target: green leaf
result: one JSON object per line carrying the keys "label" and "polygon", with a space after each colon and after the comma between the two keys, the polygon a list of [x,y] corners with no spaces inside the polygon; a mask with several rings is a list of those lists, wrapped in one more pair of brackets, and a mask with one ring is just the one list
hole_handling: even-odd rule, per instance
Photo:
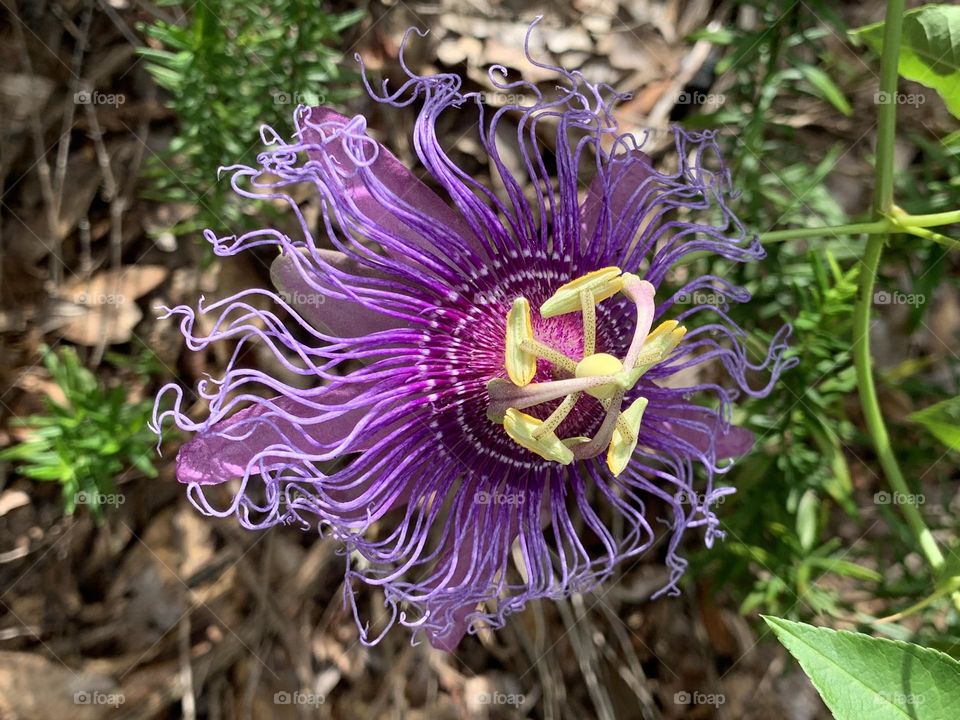
{"label": "green leaf", "polygon": [[802,495],[797,507],[796,528],[801,547],[808,552],[812,549],[816,541],[818,533],[818,517],[820,504],[816,494],[813,490],[809,489]]}
{"label": "green leaf", "polygon": [[64,482],[64,468],[60,466],[37,465],[37,466],[28,465],[21,468],[21,471],[24,476],[40,481],[55,481]]}
{"label": "green leaf", "polygon": [[721,28],[712,30],[708,28],[703,28],[692,33],[687,37],[691,41],[706,40],[717,45],[729,45],[737,39],[737,35],[732,29],[726,28]]}
{"label": "green leaf", "polygon": [[843,93],[826,72],[816,66],[808,65],[799,65],[798,68],[807,82],[811,85],[818,96],[831,103],[842,114],[849,117],[853,115],[853,108]]}
{"label": "green leaf", "polygon": [[765,615],[764,619],[787,649],[798,661],[837,720],[955,720],[960,699],[960,662],[936,650],[900,641],[871,637],[864,634],[822,628]]}
{"label": "green leaf", "polygon": [[960,395],[913,413],[907,417],[924,427],[947,447],[953,450],[960,450]]}
{"label": "green leaf", "polygon": [[[947,107],[954,116],[960,117],[960,5],[926,5],[904,14],[902,43],[898,69],[900,75],[937,91],[946,103]],[[861,38],[875,51],[882,52],[884,23],[879,23],[851,31],[855,36]],[[894,100],[880,97],[877,102]]]}
{"label": "green leaf", "polygon": [[841,559],[825,558],[812,556],[806,559],[806,563],[811,566],[829,572],[843,575],[857,579],[877,582],[881,581],[883,577],[880,573],[873,569],[865,567],[854,562]]}

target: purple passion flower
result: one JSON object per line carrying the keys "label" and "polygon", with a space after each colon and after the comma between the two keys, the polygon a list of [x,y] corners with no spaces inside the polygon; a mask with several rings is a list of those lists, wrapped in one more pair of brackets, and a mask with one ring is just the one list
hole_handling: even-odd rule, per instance
{"label": "purple passion flower", "polygon": [[[556,67],[563,84],[549,100],[531,82],[505,82],[506,69],[494,66],[489,77],[505,94],[530,96],[531,104],[511,104],[492,112],[452,74],[418,76],[401,63],[410,78],[395,92],[367,90],[375,100],[395,108],[422,102],[411,143],[438,194],[368,134],[364,116],[347,117],[325,107],[297,108],[291,142],[264,127],[259,167],[233,166],[232,187],[244,198],[286,200],[300,225],[295,238],[272,228],[209,240],[221,257],[269,244],[280,251],[270,270],[276,291],[254,288],[213,304],[171,309],[192,351],[232,340],[234,353],[222,379],[201,381],[197,392],[209,402],[209,416],[197,423],[186,416],[181,388],[170,384],[174,409],[156,415],[157,429],[166,417],[195,436],[178,451],[177,472],[195,506],[208,516],[234,516],[250,530],[292,523],[330,533],[345,545],[347,598],[364,642],[375,643],[355,604],[355,582],[381,587],[387,608],[379,624],[401,623],[424,633],[435,647],[453,650],[468,630],[498,626],[530,600],[586,591],[610,578],[620,562],[644,554],[663,530],[671,593],[686,566],[677,549],[685,529],[702,527],[707,546],[722,534],[711,505],[734,489],[714,486],[713,478],[754,445],[751,433],[730,424],[731,403],[739,394],[766,395],[784,368],[788,327],[777,333],[765,358],[753,365],[724,304],[689,302],[718,297],[744,303],[750,294],[718,276],[693,277],[671,297],[656,292],[670,271],[693,253],[712,253],[737,263],[763,258],[762,248],[726,206],[733,190],[712,133],[674,132],[678,170],[659,172],[631,135],[618,133],[611,106],[624,97]],[[496,193],[451,162],[436,133],[438,117],[472,104],[479,113],[478,135],[501,189]],[[254,341],[268,348],[285,371],[279,377],[237,363]],[[509,171],[497,145],[513,125],[524,174]],[[727,388],[683,371],[711,362],[732,380]],[[214,507],[205,490],[233,479],[235,492],[226,507]],[[320,195],[311,217],[295,202],[307,185]],[[746,375],[763,370],[767,384],[752,388]],[[696,467],[702,468],[706,484],[693,487]],[[592,179],[581,194],[581,170]]]}

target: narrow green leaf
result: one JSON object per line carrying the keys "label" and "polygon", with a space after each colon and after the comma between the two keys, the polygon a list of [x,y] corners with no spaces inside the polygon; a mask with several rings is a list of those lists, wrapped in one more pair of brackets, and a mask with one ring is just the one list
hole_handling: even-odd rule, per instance
{"label": "narrow green leaf", "polygon": [[780,618],[763,616],[781,642],[800,664],[837,720],[956,720],[960,693],[960,662],[936,650],[900,641],[871,637],[865,634],[821,628]]}
{"label": "narrow green leaf", "polygon": [[948,148],[956,146],[960,146],[960,130],[952,132],[942,139],[942,144]]}
{"label": "narrow green leaf", "polygon": [[806,559],[806,563],[811,566],[829,572],[847,576],[856,579],[877,582],[881,581],[883,576],[875,570],[847,560],[828,558],[824,558],[812,556]]}
{"label": "narrow green leaf", "polygon": [[960,450],[960,395],[912,413],[908,418],[920,424],[951,450]]}
{"label": "narrow green leaf", "polygon": [[818,518],[820,503],[814,491],[808,489],[802,496],[797,506],[796,523],[797,534],[802,548],[807,552],[813,549],[818,533]]}
{"label": "narrow green leaf", "polygon": [[21,468],[21,473],[25,476],[40,481],[63,481],[64,473],[64,469],[60,466],[37,465],[39,466],[26,465]]}
{"label": "narrow green leaf", "polygon": [[800,65],[798,68],[807,82],[811,85],[818,96],[831,103],[842,114],[849,117],[853,115],[853,108],[843,93],[826,72],[818,67],[810,65]]}

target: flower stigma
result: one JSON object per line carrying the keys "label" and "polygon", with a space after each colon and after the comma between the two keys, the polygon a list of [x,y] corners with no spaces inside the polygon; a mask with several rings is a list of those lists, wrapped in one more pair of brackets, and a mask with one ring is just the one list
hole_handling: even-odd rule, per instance
{"label": "flower stigma", "polygon": [[[649,399],[639,396],[624,410],[624,398],[648,370],[663,361],[676,347],[687,330],[672,319],[651,330],[654,313],[654,285],[630,273],[624,273],[617,267],[604,267],[562,285],[538,310],[543,319],[581,312],[583,329],[582,357],[574,359],[538,339],[534,333],[531,307],[527,298],[521,296],[514,299],[506,319],[504,366],[509,379],[495,378],[486,385],[490,398],[488,418],[501,425],[515,443],[547,460],[567,465],[575,460],[595,457],[607,450],[607,466],[616,477],[625,469],[637,445],[640,426]],[[637,322],[634,336],[623,360],[596,349],[597,327],[596,305],[621,292],[637,306]],[[604,411],[604,417],[593,437],[580,436],[561,438],[555,432],[585,394],[598,400]],[[538,359],[550,362],[556,381],[534,382]],[[521,411],[561,400],[544,420]]]}

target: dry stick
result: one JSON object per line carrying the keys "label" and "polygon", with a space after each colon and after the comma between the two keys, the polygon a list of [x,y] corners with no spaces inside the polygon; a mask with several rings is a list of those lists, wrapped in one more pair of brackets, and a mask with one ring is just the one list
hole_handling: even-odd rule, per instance
{"label": "dry stick", "polygon": [[[125,200],[120,194],[111,166],[109,154],[103,140],[103,134],[95,111],[92,104],[86,104],[85,110],[90,128],[90,136],[94,144],[97,159],[103,178],[104,194],[109,204],[111,221],[110,232],[111,258],[110,267],[115,270],[120,267],[122,255],[122,218],[125,207]],[[92,365],[99,365],[105,349],[107,333],[101,332],[99,341],[90,360]],[[114,296],[120,304],[128,300],[120,296],[119,291],[123,279],[122,275],[117,275],[115,279]],[[114,305],[114,313],[118,306]]]}
{"label": "dry stick", "polygon": [[[309,687],[313,677],[310,665],[309,653],[305,651],[295,630],[291,628],[271,598],[278,593],[269,594],[260,573],[253,569],[247,558],[243,558],[236,566],[240,579],[264,609],[265,624],[277,637],[282,642],[302,686]],[[275,678],[279,677],[271,670]]]}
{"label": "dry stick", "polygon": [[[124,208],[131,207],[134,202],[134,194],[136,190],[136,183],[146,150],[150,132],[150,116],[144,112],[137,130],[137,138],[139,142],[135,143],[134,155],[128,167],[127,175],[130,179],[126,184],[126,189],[123,195]],[[151,103],[156,99],[156,87],[151,84],[147,93],[146,102]]]}
{"label": "dry stick", "polygon": [[188,613],[182,618],[178,628],[178,639],[180,666],[179,680],[182,690],[181,704],[182,716],[184,720],[196,720],[196,703],[191,662],[191,648],[190,637],[191,631],[190,614]]}
{"label": "dry stick", "polygon": [[[401,689],[400,695],[402,699],[403,676],[410,676],[409,665],[414,652],[419,650],[408,644],[398,658],[394,656],[390,658],[390,667],[386,674],[379,679],[380,689],[366,709],[367,717],[387,717],[388,703],[391,698],[391,694],[396,695],[398,684]],[[399,703],[394,696],[394,707],[398,709]],[[404,706],[403,711],[408,710]]]}
{"label": "dry stick", "polygon": [[542,601],[531,605],[529,612],[532,614],[535,634],[532,640],[523,623],[513,622],[507,626],[513,629],[524,650],[527,660],[532,660],[539,676],[543,690],[541,702],[544,720],[554,720],[562,716],[560,707],[564,700],[565,686],[557,678],[555,674],[559,663],[546,661],[552,649],[546,647],[547,630]]}
{"label": "dry stick", "polygon": [[[35,108],[30,114],[30,127],[36,160],[36,164],[48,227],[48,231],[53,243],[53,254],[50,265],[50,276],[56,288],[59,284],[62,264],[61,255],[61,244],[58,228],[58,216],[55,209],[58,205],[55,196],[50,167],[46,160],[43,139],[43,130]],[[20,20],[15,19],[12,25],[24,72],[29,76],[33,76],[33,70]]]}
{"label": "dry stick", "polygon": [[[209,678],[228,669],[243,657],[249,638],[242,635],[235,637],[230,635],[214,645],[209,652],[195,660],[194,681],[197,686],[205,686]],[[110,716],[122,720],[140,720],[159,716],[182,697],[183,690],[178,677],[174,675],[174,680],[161,689],[155,691],[139,703],[121,706],[119,711]],[[147,669],[140,672],[147,673],[153,672]]]}
{"label": "dry stick", "polygon": [[93,268],[92,253],[92,241],[91,226],[88,215],[85,213],[78,223],[78,232],[80,239],[80,257],[77,272],[80,277],[87,277],[91,273]]}
{"label": "dry stick", "polygon": [[566,601],[558,601],[557,606],[566,628],[576,659],[587,685],[587,689],[597,713],[597,717],[603,720],[614,720],[616,716],[613,707],[612,699],[604,686],[600,683],[597,670],[597,654],[592,639],[594,635],[594,624],[590,621],[581,594],[572,594],[569,606]]}
{"label": "dry stick", "polygon": [[[3,114],[0,114],[0,169],[4,168],[6,159],[6,144],[5,139],[7,135]],[[4,262],[6,249],[5,237],[3,231],[3,218],[0,214],[0,278],[3,277]],[[4,196],[6,175],[5,172],[0,172],[0,202]],[[0,331],[0,356],[6,357],[6,341],[3,333]],[[4,475],[0,473],[0,488],[6,484]],[[6,300],[1,294],[0,301]],[[8,304],[4,301],[3,306]]]}
{"label": "dry stick", "polygon": [[[251,667],[249,674],[244,684],[240,706],[237,711],[239,717],[243,720],[253,720],[253,708],[255,701],[257,688],[259,687],[262,671],[261,663],[257,662],[253,662],[253,658],[247,659]],[[257,654],[261,654],[265,645],[263,641],[263,629],[262,625],[257,625],[258,635]]]}
{"label": "dry stick", "polygon": [[[256,663],[253,668],[245,684],[243,695],[243,702],[239,710],[243,718],[252,720],[252,710],[262,673],[260,664]],[[258,630],[258,650],[261,654],[265,645],[264,641],[269,599],[265,593],[257,593],[256,600],[256,608],[253,617],[253,624]],[[272,558],[275,535],[269,532],[264,542],[259,575],[262,580],[261,585],[268,585],[271,571]]]}
{"label": "dry stick", "polygon": [[55,214],[58,218],[61,212],[70,147],[71,133],[74,123],[76,106],[78,101],[78,94],[82,92],[91,92],[87,105],[92,103],[92,88],[82,88],[80,74],[87,45],[92,17],[92,8],[88,6],[87,10],[77,34],[77,42],[71,62],[73,76],[66,100],[65,109],[61,126],[60,141],[58,145],[53,184],[56,204],[55,209]]}
{"label": "dry stick", "polygon": [[611,665],[617,667],[617,671],[621,678],[633,692],[640,704],[641,717],[645,720],[655,720],[659,716],[655,701],[646,683],[647,679],[645,673],[627,632],[628,627],[615,611],[604,602],[600,602],[600,609],[608,620],[608,628],[619,643],[620,649],[618,654],[612,643],[606,646],[606,654]]}
{"label": "dry stick", "polygon": [[133,30],[106,0],[98,0],[101,11],[105,13],[115,26],[129,43],[136,48],[142,47],[143,43]]}

